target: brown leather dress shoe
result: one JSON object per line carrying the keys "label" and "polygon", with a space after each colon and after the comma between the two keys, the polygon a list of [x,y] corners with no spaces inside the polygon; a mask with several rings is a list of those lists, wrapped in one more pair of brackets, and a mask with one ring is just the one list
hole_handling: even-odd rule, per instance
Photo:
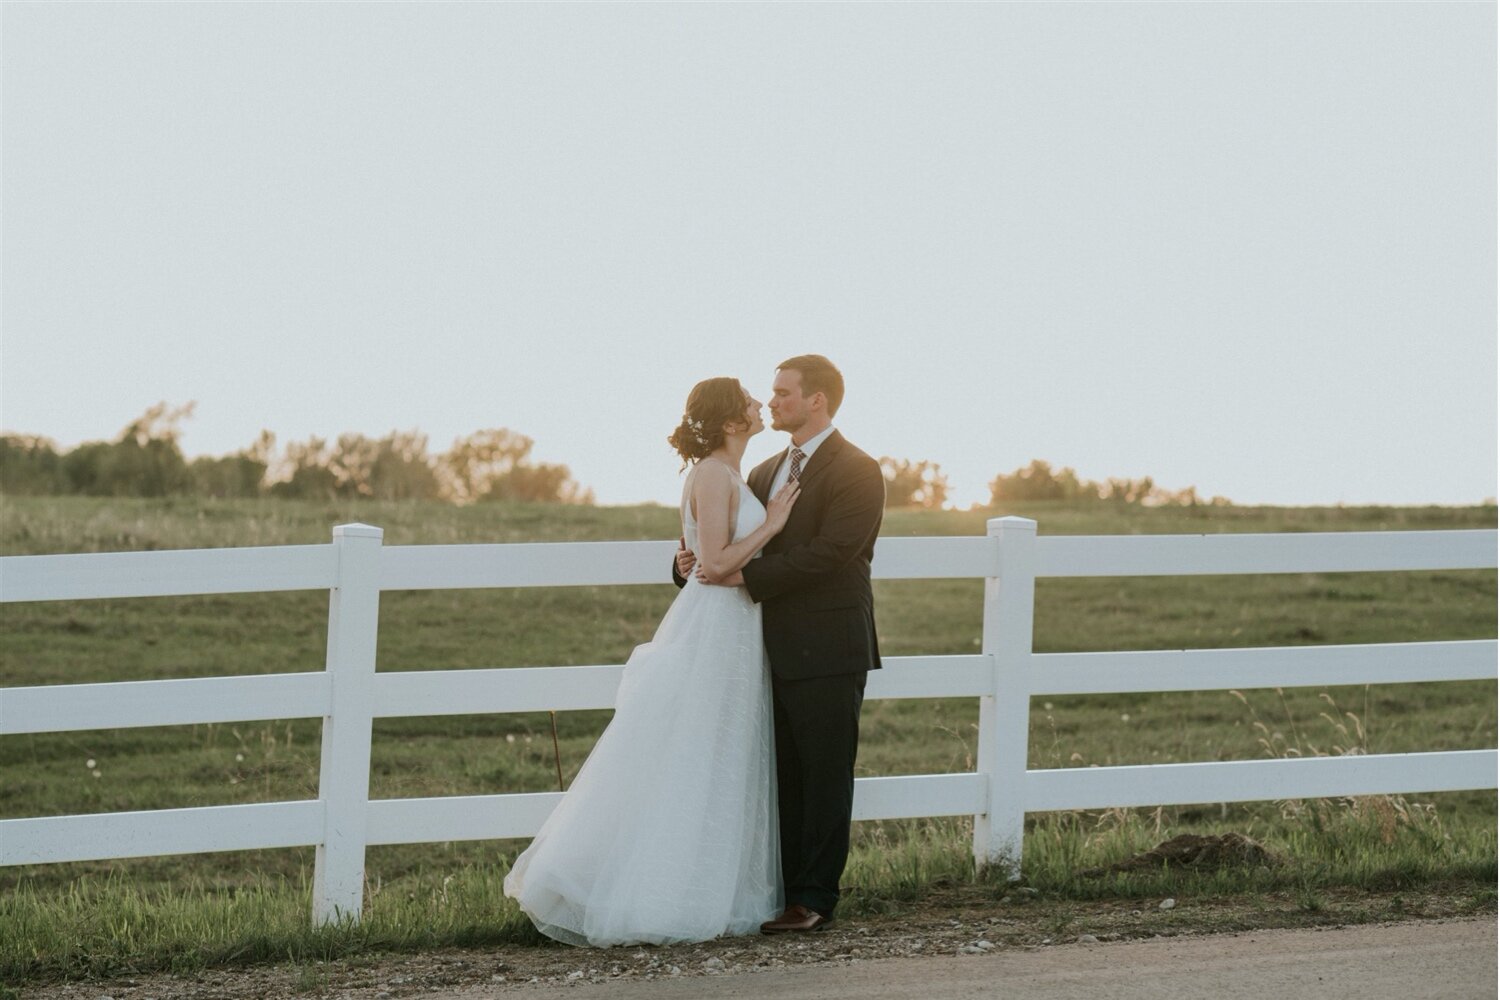
{"label": "brown leather dress shoe", "polygon": [[800,904],[791,904],[777,917],[762,924],[760,929],[763,934],[772,934],[792,932],[807,932],[820,929],[832,922],[831,918]]}

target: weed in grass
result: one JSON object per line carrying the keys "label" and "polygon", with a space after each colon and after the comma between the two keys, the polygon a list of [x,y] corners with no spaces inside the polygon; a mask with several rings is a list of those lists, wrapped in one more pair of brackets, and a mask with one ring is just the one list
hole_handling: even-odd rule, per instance
{"label": "weed in grass", "polygon": [[902,824],[886,823],[876,824],[853,845],[843,881],[851,890],[848,907],[857,913],[868,907],[883,908],[894,902],[910,902],[918,900],[928,891],[946,884],[971,882],[974,877],[974,864],[969,845],[969,824],[950,820],[933,820]]}
{"label": "weed in grass", "polygon": [[330,984],[330,976],[326,968],[320,964],[306,964],[298,966],[294,988],[298,991],[304,993],[323,993],[328,991]]}
{"label": "weed in grass", "polygon": [[[1347,850],[1369,845],[1373,840],[1388,848],[1402,831],[1434,853],[1451,840],[1433,803],[1415,803],[1403,795],[1379,794],[1308,800],[1284,800],[1278,803],[1283,819],[1322,838],[1337,828]],[[1284,691],[1278,688],[1274,691],[1293,739],[1289,740],[1280,732],[1273,732],[1261,721],[1251,700],[1239,691],[1229,691],[1249,712],[1253,728],[1262,733],[1259,742],[1267,756],[1286,758],[1295,757],[1357,755],[1369,752],[1369,732],[1360,714],[1340,709],[1334,697],[1323,691],[1317,697],[1327,707],[1317,713],[1335,740],[1322,747],[1306,736],[1288,706]],[[1381,889],[1399,887],[1418,875],[1397,865],[1367,868],[1363,881],[1367,887]],[[1364,687],[1365,713],[1369,712],[1370,688]]]}
{"label": "weed in grass", "polygon": [[1312,913],[1322,912],[1326,906],[1324,899],[1317,892],[1305,891],[1297,894],[1297,903],[1300,909]]}
{"label": "weed in grass", "polygon": [[1473,912],[1495,912],[1497,907],[1497,891],[1493,888],[1481,888],[1471,892],[1466,902],[1466,907]]}

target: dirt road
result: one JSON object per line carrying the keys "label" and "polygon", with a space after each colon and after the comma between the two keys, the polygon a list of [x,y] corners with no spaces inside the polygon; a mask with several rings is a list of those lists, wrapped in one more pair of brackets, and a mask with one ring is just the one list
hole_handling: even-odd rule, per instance
{"label": "dirt road", "polygon": [[1212,998],[1296,997],[1302,1000],[1358,997],[1362,1000],[1465,1000],[1496,997],[1497,923],[1492,917],[1478,920],[1394,924],[1315,930],[1281,930],[1096,944],[1078,944],[947,957],[881,959],[849,965],[786,966],[728,974],[556,985],[497,984],[421,995],[424,1000],[487,1000],[502,997],[549,998],[566,996],[574,1000],[684,1000],[688,998],[797,998],[801,1000],[882,1000],[900,998],[935,1000],[1000,997],[1030,1000]]}

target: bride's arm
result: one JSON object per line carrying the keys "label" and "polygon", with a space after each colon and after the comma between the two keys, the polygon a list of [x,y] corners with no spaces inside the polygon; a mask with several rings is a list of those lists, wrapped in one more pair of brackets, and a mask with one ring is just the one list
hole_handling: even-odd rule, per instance
{"label": "bride's arm", "polygon": [[746,565],[761,548],[784,527],[787,515],[797,496],[797,487],[791,483],[779,493],[769,506],[766,520],[744,538],[732,543],[731,506],[737,491],[737,486],[727,469],[723,473],[699,474],[694,479],[692,500],[696,512],[699,540],[699,572],[708,583],[720,583]]}

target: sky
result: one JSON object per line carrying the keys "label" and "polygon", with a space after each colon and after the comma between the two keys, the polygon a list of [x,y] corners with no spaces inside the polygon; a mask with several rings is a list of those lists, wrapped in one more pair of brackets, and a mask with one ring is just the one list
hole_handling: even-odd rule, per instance
{"label": "sky", "polygon": [[[1249,504],[1471,504],[1496,495],[1496,4],[1484,3],[585,4],[7,3],[0,7],[0,427],[72,444],[114,436],[152,403],[198,403],[181,441],[188,455],[234,452],[269,428],[281,441],[420,428],[436,452],[479,428],[506,427],[535,439],[534,460],[565,463],[602,503],[676,502],[681,480],[667,439],[696,380],[732,374],[763,400],[778,361],[798,353],[825,353],[847,377],[839,429],[871,455],[939,462],[959,506],[988,499],[988,481],[1039,457],[1093,479],[1140,476]],[[770,430],[750,443],[746,467],[785,446]]]}

